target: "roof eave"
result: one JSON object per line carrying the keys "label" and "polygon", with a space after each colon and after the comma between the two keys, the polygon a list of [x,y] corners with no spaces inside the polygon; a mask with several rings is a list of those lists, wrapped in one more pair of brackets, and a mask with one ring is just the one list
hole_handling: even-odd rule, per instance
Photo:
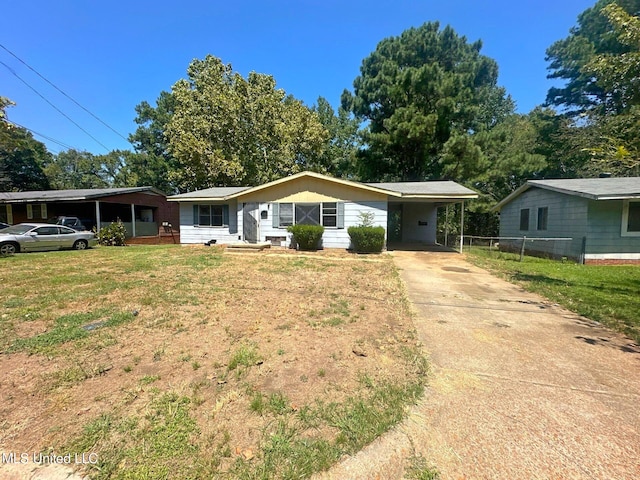
{"label": "roof eave", "polygon": [[200,197],[182,197],[176,196],[167,198],[168,201],[177,202],[204,202],[219,201],[223,201],[228,200],[230,196],[216,197],[212,196]]}
{"label": "roof eave", "polygon": [[400,194],[401,198],[412,199],[436,200],[443,201],[443,200],[458,201],[470,199],[476,199],[480,195],[473,193],[468,194]]}
{"label": "roof eave", "polygon": [[374,192],[379,194],[388,195],[396,197],[401,197],[399,193],[384,189],[370,186],[362,183],[332,177],[314,172],[305,171],[261,185],[244,190],[228,196],[225,199],[237,198],[245,195],[254,193],[262,190],[306,176],[336,183],[360,189]]}

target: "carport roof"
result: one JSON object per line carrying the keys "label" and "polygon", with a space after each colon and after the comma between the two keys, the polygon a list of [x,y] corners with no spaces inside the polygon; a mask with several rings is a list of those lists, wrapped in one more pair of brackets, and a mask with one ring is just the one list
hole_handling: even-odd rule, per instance
{"label": "carport roof", "polygon": [[0,192],[0,203],[16,203],[39,202],[70,201],[77,201],[90,200],[110,196],[135,193],[142,193],[147,192],[164,196],[165,194],[159,190],[153,187],[130,187],[126,188],[83,189],[57,190],[37,191],[15,192]]}
{"label": "carport roof", "polygon": [[452,181],[427,181],[425,182],[397,182],[375,183],[367,183],[367,185],[378,188],[391,191],[400,194],[402,198],[423,198],[432,199],[445,198],[468,199],[477,198],[478,194],[472,190]]}

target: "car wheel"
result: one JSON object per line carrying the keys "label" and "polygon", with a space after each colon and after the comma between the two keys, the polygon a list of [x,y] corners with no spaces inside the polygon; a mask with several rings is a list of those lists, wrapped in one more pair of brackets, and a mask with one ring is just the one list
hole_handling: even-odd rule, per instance
{"label": "car wheel", "polygon": [[12,255],[18,252],[19,252],[19,245],[18,245],[14,243],[3,243],[1,244],[0,245],[0,255]]}
{"label": "car wheel", "polygon": [[74,243],[73,248],[76,250],[83,250],[88,248],[88,242],[84,240],[78,240]]}

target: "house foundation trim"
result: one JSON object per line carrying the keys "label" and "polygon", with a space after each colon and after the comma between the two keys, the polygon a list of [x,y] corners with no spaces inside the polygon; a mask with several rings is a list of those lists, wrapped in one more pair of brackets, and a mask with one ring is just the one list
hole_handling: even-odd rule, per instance
{"label": "house foundation trim", "polygon": [[588,261],[589,260],[640,260],[640,253],[606,253],[604,254],[585,254],[584,258]]}

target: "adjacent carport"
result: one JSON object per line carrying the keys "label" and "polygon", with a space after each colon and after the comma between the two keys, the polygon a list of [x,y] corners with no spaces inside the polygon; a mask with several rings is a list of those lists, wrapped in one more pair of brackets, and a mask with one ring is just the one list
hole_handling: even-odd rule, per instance
{"label": "adjacent carport", "polygon": [[16,192],[0,192],[0,220],[12,224],[28,222],[45,222],[53,217],[64,216],[74,216],[80,218],[86,228],[98,230],[112,222],[123,221],[129,237],[150,236],[159,235],[159,228],[164,221],[177,226],[179,222],[177,207],[167,201],[164,193],[152,187],[128,187],[126,188],[81,189]]}

